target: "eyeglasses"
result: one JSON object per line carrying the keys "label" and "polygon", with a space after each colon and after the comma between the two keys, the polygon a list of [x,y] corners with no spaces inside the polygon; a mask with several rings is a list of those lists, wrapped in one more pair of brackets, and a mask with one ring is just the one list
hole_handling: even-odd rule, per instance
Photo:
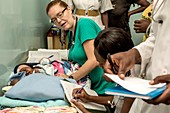
{"label": "eyeglasses", "polygon": [[58,22],[57,18],[61,19],[64,15],[64,13],[67,8],[68,7],[65,8],[59,13],[54,17],[56,18],[51,19],[51,23],[57,23]]}

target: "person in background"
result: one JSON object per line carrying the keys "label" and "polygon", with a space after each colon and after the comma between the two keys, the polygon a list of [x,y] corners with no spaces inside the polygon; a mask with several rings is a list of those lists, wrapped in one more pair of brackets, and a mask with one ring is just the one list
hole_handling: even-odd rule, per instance
{"label": "person in background", "polygon": [[53,0],[48,4],[46,8],[46,12],[49,17],[54,24],[58,27],[64,30],[68,30],[68,35],[69,45],[70,49],[69,50],[68,59],[79,64],[81,66],[78,71],[77,71],[69,76],[62,74],[58,76],[60,76],[66,78],[71,78],[76,80],[77,81],[84,77],[84,76],[88,75],[90,80],[91,80],[91,88],[95,91],[100,95],[104,95],[104,89],[107,88],[112,87],[116,84],[114,83],[108,82],[102,77],[103,73],[103,70],[97,65],[99,65],[94,54],[94,48],[93,43],[94,45],[94,40],[97,35],[101,30],[99,27],[93,20],[85,18],[78,18],[72,14],[72,10],[64,1],[58,0]]}
{"label": "person in background", "polygon": [[[141,12],[146,8],[148,7],[149,3],[147,0],[111,0],[112,5],[113,9],[108,11],[109,19],[108,23],[109,27],[117,27],[121,28],[126,31],[129,35],[130,38],[131,36],[129,24],[129,19],[131,15]],[[129,11],[131,5],[133,5],[136,4],[140,5],[140,7],[136,9]]]}
{"label": "person in background", "polygon": [[[108,56],[108,54],[114,54],[118,52],[121,52],[126,51],[132,48],[134,45],[131,39],[132,38],[129,38],[127,33],[122,29],[120,28],[111,27],[105,29],[100,32],[94,42],[95,51],[94,52],[98,62],[101,67],[104,68],[104,65],[106,60]],[[119,97],[115,97],[113,101],[113,96],[91,96],[91,95],[86,93],[85,90],[81,90],[81,92],[77,94],[76,92],[80,89],[78,88],[73,90],[73,97],[77,98],[83,101],[84,102],[96,102],[94,103],[102,104],[107,106],[111,106],[111,108],[115,108],[115,104],[116,105],[116,109],[115,113],[120,112],[122,105],[123,102],[121,98]],[[71,101],[84,112],[85,112],[89,113],[87,111],[81,104],[74,100]],[[111,112],[114,112],[114,109],[111,109]],[[117,101],[115,101],[115,98],[117,98]]]}
{"label": "person in background", "polygon": [[[155,78],[160,75],[169,75],[170,73],[170,59],[169,61],[170,53],[169,43],[170,39],[169,37],[170,35],[170,28],[169,30],[170,22],[170,17],[168,13],[167,13],[170,9],[169,5],[170,1],[168,0],[154,0],[153,2],[152,15],[152,21],[150,33],[148,39],[132,49],[125,52],[121,52],[116,54],[111,55],[112,63],[116,63],[116,67],[118,67],[118,76],[123,79],[125,77],[125,73],[129,71],[136,64],[141,64],[141,66],[139,70],[139,73],[135,76],[141,77],[148,80],[151,80]],[[141,99],[135,99],[129,112],[130,113],[169,113],[170,109],[170,106],[165,104],[153,105],[147,103]],[[164,99],[167,99],[169,92],[169,83],[166,85],[168,86],[162,95],[161,95],[156,99],[159,99],[164,96]],[[112,67],[110,65],[108,61],[107,60],[104,68],[106,73],[113,73],[111,70]],[[162,100],[163,103],[167,100]],[[167,102],[168,104],[168,99]]]}
{"label": "person in background", "polygon": [[140,12],[144,11],[150,4],[147,0],[126,0],[132,4],[136,4],[141,6],[140,7],[135,9],[128,12],[128,16],[129,18],[133,15]]}
{"label": "person in background", "polygon": [[143,11],[142,15],[142,19],[138,20],[135,20],[134,23],[134,29],[136,33],[145,33],[143,37],[143,41],[144,41],[148,38],[149,34],[150,25],[152,20],[152,4],[151,4]]}
{"label": "person in background", "polygon": [[112,9],[112,5],[110,1],[111,0],[64,0],[71,8],[75,13],[78,17],[82,17],[89,18],[93,20],[98,24],[101,29],[107,28],[108,26],[108,15],[107,11]]}

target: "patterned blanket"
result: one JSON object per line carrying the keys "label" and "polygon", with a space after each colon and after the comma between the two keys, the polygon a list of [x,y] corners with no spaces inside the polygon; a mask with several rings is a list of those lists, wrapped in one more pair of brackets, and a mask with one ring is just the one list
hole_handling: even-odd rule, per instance
{"label": "patterned blanket", "polygon": [[36,106],[29,106],[27,107],[22,107],[8,108],[1,110],[0,109],[0,113],[77,113],[76,109],[72,107],[66,106],[57,106],[45,108]]}

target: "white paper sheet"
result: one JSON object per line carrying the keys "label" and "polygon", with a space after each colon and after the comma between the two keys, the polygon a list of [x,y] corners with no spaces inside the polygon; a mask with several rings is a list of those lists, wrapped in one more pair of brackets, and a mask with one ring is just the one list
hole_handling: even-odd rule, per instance
{"label": "white paper sheet", "polygon": [[123,87],[128,90],[134,92],[141,94],[147,94],[155,90],[156,89],[165,85],[165,83],[158,84],[154,85],[151,85],[149,84],[150,80],[147,80],[135,77],[125,77],[125,79],[123,80],[118,77],[118,75],[110,74],[105,73],[105,75],[111,79],[115,82]]}
{"label": "white paper sheet", "polygon": [[[78,88],[80,88],[82,86],[75,84],[65,81],[61,80],[61,83],[64,89],[66,96],[69,101],[72,99],[73,99],[72,93],[73,89]],[[81,101],[81,102],[84,106],[86,108],[95,110],[106,111],[106,107],[105,109],[104,105],[102,105],[95,103],[91,102],[85,103]],[[84,87],[85,90],[89,95],[98,96],[96,92],[88,88]]]}

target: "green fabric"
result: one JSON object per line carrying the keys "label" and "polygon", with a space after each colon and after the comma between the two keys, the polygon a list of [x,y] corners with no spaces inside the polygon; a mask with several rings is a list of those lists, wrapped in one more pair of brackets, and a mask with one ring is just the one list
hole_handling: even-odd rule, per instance
{"label": "green fabric", "polygon": [[[77,25],[75,37],[75,44],[71,46],[69,53],[69,60],[73,60],[75,62],[80,63],[78,64],[82,65],[87,61],[87,57],[83,47],[83,43],[88,40],[95,39],[95,38],[100,31],[101,31],[97,24],[93,21],[89,19],[82,18],[81,17],[77,23]],[[104,89],[106,88],[115,86],[115,84],[114,83],[110,83],[105,81],[102,76],[103,75],[103,71],[102,68],[98,67],[97,67],[89,73],[89,76],[91,80],[92,85],[92,89],[96,91],[99,94],[104,94]],[[68,37],[70,40],[71,36],[69,31]]]}

